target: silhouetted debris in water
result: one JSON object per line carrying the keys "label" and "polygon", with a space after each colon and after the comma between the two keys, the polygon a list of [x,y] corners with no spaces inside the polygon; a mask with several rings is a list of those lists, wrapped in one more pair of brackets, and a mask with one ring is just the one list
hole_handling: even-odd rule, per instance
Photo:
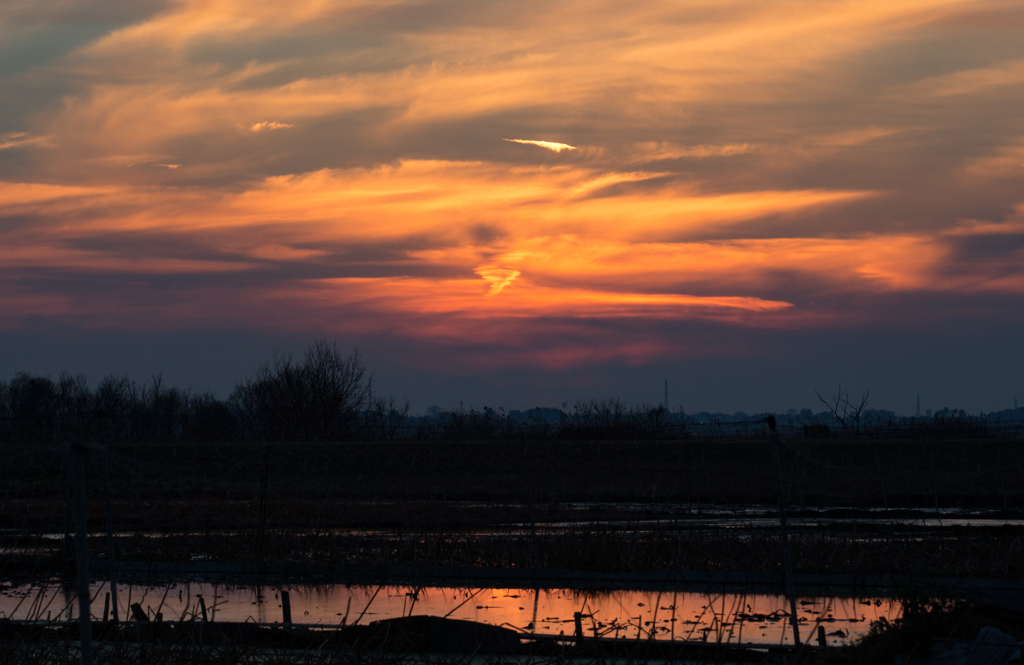
{"label": "silhouetted debris in water", "polygon": [[422,651],[452,653],[515,654],[521,651],[520,635],[511,629],[471,621],[429,616],[410,616],[376,621],[364,626],[354,626],[345,630],[345,641],[353,645],[356,639],[367,648],[406,651]]}

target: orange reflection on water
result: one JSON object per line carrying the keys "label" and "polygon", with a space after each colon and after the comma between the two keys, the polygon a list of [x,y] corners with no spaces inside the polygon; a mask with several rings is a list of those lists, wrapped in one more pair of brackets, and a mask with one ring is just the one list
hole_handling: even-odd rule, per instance
{"label": "orange reflection on water", "polygon": [[[289,591],[293,623],[326,626],[349,625],[412,615],[432,615],[505,626],[527,634],[574,635],[574,615],[581,612],[584,635],[590,637],[672,640],[692,640],[727,643],[792,644],[786,597],[766,594],[615,590],[599,591],[389,586],[342,586],[230,587],[205,583],[191,583],[162,587],[119,588],[119,607],[138,602],[152,614],[159,610],[168,621],[198,613],[198,597],[203,596],[212,621],[279,623],[283,620],[280,596],[282,588]],[[900,602],[881,598],[804,597],[797,600],[801,635],[811,640],[819,624],[824,627],[831,644],[865,635],[874,619],[899,617]],[[74,595],[70,589],[25,587],[5,588],[0,594],[0,611],[6,616],[25,620],[28,607],[46,607],[51,619],[68,619],[74,617]],[[100,598],[107,591],[105,584],[93,584],[94,597]],[[93,614],[100,611],[99,603],[93,605]]]}

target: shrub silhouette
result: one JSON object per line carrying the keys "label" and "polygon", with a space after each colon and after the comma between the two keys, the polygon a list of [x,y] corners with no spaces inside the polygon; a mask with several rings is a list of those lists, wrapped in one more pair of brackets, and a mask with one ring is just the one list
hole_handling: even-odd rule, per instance
{"label": "shrub silhouette", "polygon": [[346,357],[339,351],[336,344],[318,340],[308,347],[301,362],[296,363],[287,355],[278,355],[258,369],[254,378],[239,385],[229,400],[238,415],[244,438],[258,440],[305,440],[320,441],[353,439],[364,426],[363,410],[369,406],[371,384],[357,349]]}

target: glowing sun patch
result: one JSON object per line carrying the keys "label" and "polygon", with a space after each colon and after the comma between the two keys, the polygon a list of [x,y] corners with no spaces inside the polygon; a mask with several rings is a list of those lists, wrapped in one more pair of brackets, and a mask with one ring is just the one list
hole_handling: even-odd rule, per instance
{"label": "glowing sun patch", "polygon": [[487,296],[492,297],[501,292],[504,288],[510,284],[521,274],[520,271],[492,266],[480,266],[473,271],[487,282],[490,286]]}

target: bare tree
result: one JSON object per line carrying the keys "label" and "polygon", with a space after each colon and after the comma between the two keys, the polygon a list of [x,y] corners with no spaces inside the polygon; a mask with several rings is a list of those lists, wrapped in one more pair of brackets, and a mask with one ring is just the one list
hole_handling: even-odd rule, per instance
{"label": "bare tree", "polygon": [[370,396],[370,381],[357,348],[347,357],[343,356],[335,343],[318,340],[307,348],[301,371],[309,401],[309,417],[314,425],[314,438],[319,439],[339,438],[351,434],[356,427],[362,410],[367,406]]}
{"label": "bare tree", "polygon": [[277,355],[258,369],[254,378],[239,385],[232,394],[231,400],[250,438],[266,440],[334,440],[352,438],[364,423],[363,413],[370,402],[370,379],[357,349],[345,357],[334,343],[318,340],[308,347],[301,362],[296,364],[288,355]]}
{"label": "bare tree", "polygon": [[819,392],[815,391],[819,399],[829,410],[840,423],[844,433],[858,433],[859,431],[862,413],[870,402],[869,391],[863,393],[858,403],[850,400],[849,392],[843,392],[840,383],[835,394],[825,398]]}
{"label": "bare tree", "polygon": [[57,385],[47,377],[34,376],[20,371],[9,383],[6,391],[10,421],[10,435],[13,440],[24,442],[51,442],[57,440],[58,433],[56,425],[58,412],[60,405]]}
{"label": "bare tree", "polygon": [[369,416],[374,429],[374,437],[388,441],[395,439],[408,414],[410,407],[408,401],[401,404],[393,397],[388,399],[382,398],[375,398],[371,400]]}
{"label": "bare tree", "polygon": [[132,419],[133,411],[139,400],[138,389],[134,382],[123,376],[109,375],[101,380],[94,393],[94,404],[98,417],[103,418],[104,422],[100,426],[108,440],[120,441],[129,439],[133,436]]}

